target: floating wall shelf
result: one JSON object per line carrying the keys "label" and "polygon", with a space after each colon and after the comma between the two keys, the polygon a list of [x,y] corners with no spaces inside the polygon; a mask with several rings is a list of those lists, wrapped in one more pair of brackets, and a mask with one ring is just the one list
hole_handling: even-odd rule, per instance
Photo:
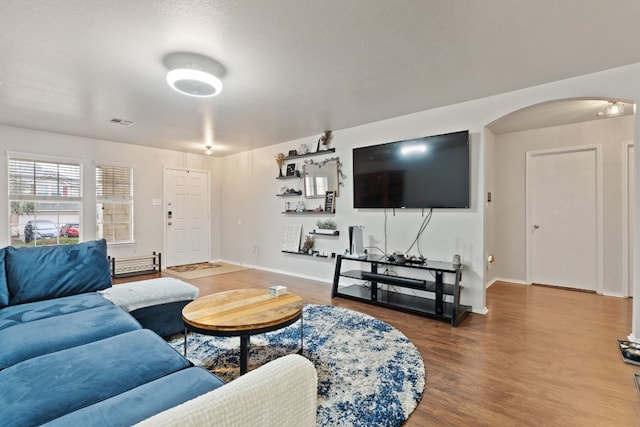
{"label": "floating wall shelf", "polygon": [[286,160],[301,158],[315,156],[332,153],[335,152],[335,148],[330,148],[328,149],[306,154],[296,155],[286,156],[285,159]]}
{"label": "floating wall shelf", "polygon": [[318,232],[315,230],[307,234],[323,236],[339,236],[339,231],[337,230],[329,230],[333,232],[329,233],[321,232]]}
{"label": "floating wall shelf", "polygon": [[334,215],[335,213],[320,211],[307,210],[300,212],[293,210],[290,210],[282,212],[283,214],[294,215]]}

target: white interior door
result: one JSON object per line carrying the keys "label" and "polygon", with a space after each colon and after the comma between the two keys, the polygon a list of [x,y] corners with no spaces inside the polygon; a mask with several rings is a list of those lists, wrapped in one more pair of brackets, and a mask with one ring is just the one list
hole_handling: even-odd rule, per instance
{"label": "white interior door", "polygon": [[600,226],[601,211],[599,193],[601,187],[599,175],[600,154],[599,147],[580,147],[580,148],[527,153],[527,273],[529,282],[595,291],[601,291]]}
{"label": "white interior door", "polygon": [[173,266],[210,261],[209,180],[209,172],[166,168],[165,173],[165,218],[166,240],[165,262],[166,266]]}

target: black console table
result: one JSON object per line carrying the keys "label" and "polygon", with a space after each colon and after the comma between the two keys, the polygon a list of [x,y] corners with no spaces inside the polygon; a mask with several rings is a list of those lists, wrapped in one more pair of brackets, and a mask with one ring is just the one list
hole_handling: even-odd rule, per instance
{"label": "black console table", "polygon": [[[399,310],[427,317],[450,322],[453,327],[457,326],[471,311],[471,307],[459,304],[461,285],[462,267],[454,267],[452,263],[433,261],[428,261],[419,264],[413,263],[399,264],[369,256],[364,259],[351,258],[339,255],[336,261],[332,292],[332,297],[341,297]],[[404,288],[426,291],[423,297],[380,288],[381,284]],[[342,271],[344,261],[351,263],[368,264],[368,269],[361,269]],[[402,268],[418,277],[401,276],[389,272],[391,268]],[[359,283],[339,287],[341,278],[357,279]],[[444,283],[445,274],[453,277],[452,283]],[[430,276],[433,280],[422,278],[426,275]],[[450,296],[446,302],[444,296]]]}

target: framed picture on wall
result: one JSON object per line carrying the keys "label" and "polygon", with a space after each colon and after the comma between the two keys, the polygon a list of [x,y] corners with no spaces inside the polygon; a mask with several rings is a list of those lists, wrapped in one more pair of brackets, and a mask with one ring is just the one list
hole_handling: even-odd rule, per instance
{"label": "framed picture on wall", "polygon": [[335,205],[336,191],[326,191],[325,194],[325,199],[324,212],[327,213],[335,213]]}
{"label": "framed picture on wall", "polygon": [[295,176],[296,166],[296,164],[294,163],[291,163],[287,164],[286,172],[286,176]]}

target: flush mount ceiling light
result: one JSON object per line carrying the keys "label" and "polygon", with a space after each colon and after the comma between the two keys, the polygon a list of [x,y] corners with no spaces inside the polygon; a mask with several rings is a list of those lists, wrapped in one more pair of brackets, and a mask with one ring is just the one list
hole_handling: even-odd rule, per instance
{"label": "flush mount ceiling light", "polygon": [[221,79],[225,73],[224,67],[218,62],[211,58],[197,54],[185,52],[177,52],[166,55],[163,61],[166,66],[170,70],[166,77],[168,85],[178,92],[189,96],[200,97],[211,97],[219,94],[222,90],[223,85]]}
{"label": "flush mount ceiling light", "polygon": [[615,101],[610,101],[604,110],[598,113],[598,116],[613,117],[621,116],[624,112],[624,106],[622,103]]}
{"label": "flush mount ceiling light", "polygon": [[206,72],[195,69],[182,68],[169,71],[166,78],[169,85],[175,90],[186,95],[198,97],[210,97],[219,94],[222,90],[222,83],[219,78]]}
{"label": "flush mount ceiling light", "polygon": [[204,153],[207,155],[211,155],[213,151],[212,150],[212,146],[210,145],[206,145],[205,148],[206,149]]}

